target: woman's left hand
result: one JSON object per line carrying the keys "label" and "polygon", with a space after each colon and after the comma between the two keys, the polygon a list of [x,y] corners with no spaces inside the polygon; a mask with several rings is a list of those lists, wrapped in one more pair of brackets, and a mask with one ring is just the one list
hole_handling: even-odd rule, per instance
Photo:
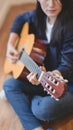
{"label": "woman's left hand", "polygon": [[[28,81],[34,85],[39,85],[40,83],[36,77],[37,74],[36,74],[32,72],[27,76]],[[40,69],[45,72],[46,72],[46,70],[44,66],[40,66]]]}
{"label": "woman's left hand", "polygon": [[27,76],[28,81],[34,85],[39,85],[41,83],[37,80],[36,75],[38,75],[32,72]]}

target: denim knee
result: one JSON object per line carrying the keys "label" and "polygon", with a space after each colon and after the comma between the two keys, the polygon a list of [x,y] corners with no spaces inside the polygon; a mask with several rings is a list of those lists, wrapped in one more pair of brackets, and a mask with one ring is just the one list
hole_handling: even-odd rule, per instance
{"label": "denim knee", "polygon": [[19,81],[20,80],[15,80],[11,78],[12,79],[7,80],[4,85],[4,88],[7,99],[18,116],[21,122],[24,129],[28,130],[32,130],[36,128],[41,126],[40,123],[35,117],[31,111],[30,104],[28,97],[22,92],[22,87],[24,87],[25,85],[23,86],[23,82]]}
{"label": "denim knee", "polygon": [[9,95],[9,92],[12,92],[17,90],[21,90],[21,85],[19,81],[13,78],[9,78],[11,79],[6,80],[3,87],[4,87],[5,94],[8,95]]}
{"label": "denim knee", "polygon": [[5,91],[10,90],[15,90],[21,88],[21,86],[20,88],[21,84],[19,80],[13,78],[9,78],[11,79],[6,80],[4,84],[4,90],[7,90]]}
{"label": "denim knee", "polygon": [[32,101],[32,105],[31,106],[32,112],[35,116],[35,117],[39,119],[39,120],[48,121],[49,117],[48,119],[49,113],[47,112],[49,112],[47,107],[45,106],[44,102],[41,101],[43,101],[43,97],[37,96],[36,95]]}
{"label": "denim knee", "polygon": [[[46,121],[51,121],[52,120],[64,118],[68,116],[73,113],[73,104],[72,99],[73,101],[73,95],[72,95],[69,93],[67,93],[65,97],[64,95],[64,99],[63,97],[60,101],[57,101],[49,96],[44,97],[36,96],[33,98],[32,103],[32,108],[31,108],[33,113],[38,119]],[[68,105],[69,104],[71,105]],[[66,109],[67,108],[69,109]]]}

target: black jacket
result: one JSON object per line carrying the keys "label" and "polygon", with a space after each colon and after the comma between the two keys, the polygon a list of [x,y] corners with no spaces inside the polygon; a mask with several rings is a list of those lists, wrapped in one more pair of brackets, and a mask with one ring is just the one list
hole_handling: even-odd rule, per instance
{"label": "black jacket", "polygon": [[[62,74],[64,78],[68,79],[70,83],[73,83],[73,28],[72,30],[73,26],[73,22],[69,23],[67,26],[66,24],[64,28],[63,26],[62,33],[62,40],[60,41],[58,41],[59,46],[52,47],[49,42],[47,52],[47,54],[44,61],[44,64],[47,70],[51,70],[50,71],[55,69],[59,70]],[[11,28],[11,32],[15,32],[20,35],[22,28],[25,22],[28,22],[29,24],[30,30],[29,28],[29,33],[34,33],[36,38],[44,41],[47,43],[48,42],[47,39],[45,31],[43,33],[41,29],[36,27],[35,12],[36,11],[30,11],[32,12],[28,12],[23,14],[18,15],[15,20],[12,27]],[[67,28],[69,25],[71,29],[69,31],[69,27],[67,30]],[[45,20],[46,22],[46,19]]]}

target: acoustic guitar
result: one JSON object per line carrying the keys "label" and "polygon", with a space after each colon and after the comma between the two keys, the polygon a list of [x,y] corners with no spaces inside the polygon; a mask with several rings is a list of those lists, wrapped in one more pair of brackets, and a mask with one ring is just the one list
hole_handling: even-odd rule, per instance
{"label": "acoustic guitar", "polygon": [[19,59],[16,63],[12,63],[7,59],[9,58],[6,58],[4,66],[4,72],[7,74],[11,72],[12,73],[14,78],[24,79],[25,78],[26,80],[26,77],[30,71],[31,72],[37,73],[37,78],[44,89],[45,91],[57,100],[58,100],[63,97],[63,96],[65,93],[67,88],[67,84],[65,83],[64,79],[61,79],[52,73],[50,72],[46,72],[46,73],[41,70],[39,66],[39,65],[43,65],[43,63],[46,53],[47,49],[47,45],[46,44],[42,44],[40,41],[40,44],[38,39],[38,42],[33,42],[35,41],[35,37],[34,34],[30,34],[28,33],[29,31],[29,24],[27,23],[25,23],[21,33],[20,41],[19,42],[18,47],[17,49],[22,52],[21,53]]}

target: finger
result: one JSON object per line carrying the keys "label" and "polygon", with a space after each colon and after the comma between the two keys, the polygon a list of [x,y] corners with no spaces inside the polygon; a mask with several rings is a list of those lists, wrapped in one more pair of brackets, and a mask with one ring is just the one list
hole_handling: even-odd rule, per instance
{"label": "finger", "polygon": [[33,75],[32,71],[31,73],[27,75],[27,79],[28,79]]}
{"label": "finger", "polygon": [[39,85],[41,83],[38,81],[32,81],[32,84],[35,85]]}
{"label": "finger", "polygon": [[34,85],[38,85],[39,83],[39,82],[36,77],[36,73],[35,75],[33,72],[31,73],[27,76],[27,78],[29,81],[30,82]]}
{"label": "finger", "polygon": [[40,69],[45,72],[46,72],[46,68],[44,66],[40,66]]}
{"label": "finger", "polygon": [[9,55],[10,56],[7,56],[9,60],[18,60],[18,57],[17,56],[13,56]]}
{"label": "finger", "polygon": [[18,55],[20,53],[14,48],[9,49],[12,50],[10,51],[16,55]]}
{"label": "finger", "polygon": [[32,82],[36,82],[37,81],[36,76],[37,75],[32,73],[29,78],[29,81]]}
{"label": "finger", "polygon": [[16,60],[9,59],[10,63],[16,63]]}

